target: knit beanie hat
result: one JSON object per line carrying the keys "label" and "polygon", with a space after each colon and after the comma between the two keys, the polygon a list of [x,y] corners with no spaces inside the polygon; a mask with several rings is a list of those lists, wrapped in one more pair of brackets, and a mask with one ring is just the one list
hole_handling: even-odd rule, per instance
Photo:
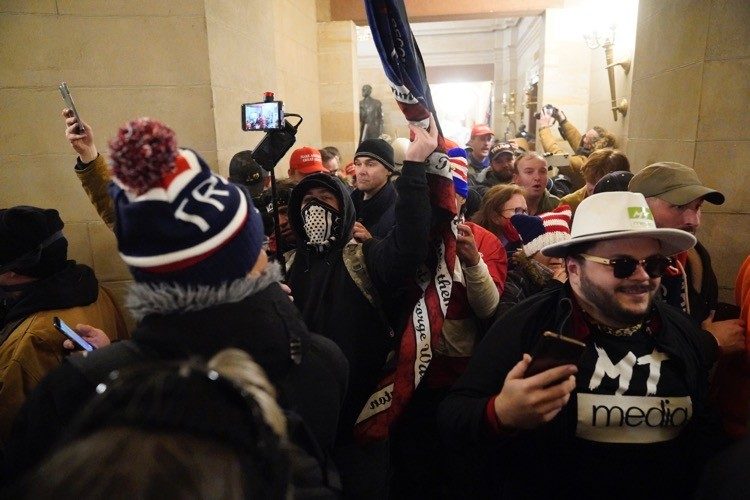
{"label": "knit beanie hat", "polygon": [[456,158],[449,158],[449,162],[451,163],[451,168],[455,190],[457,194],[463,198],[468,198],[468,169],[465,158],[458,157]]}
{"label": "knit beanie hat", "polygon": [[173,131],[160,122],[149,118],[139,118],[126,124],[109,144],[114,181],[109,190],[115,206],[117,222],[115,228],[120,254],[138,282],[173,282],[188,285],[216,285],[244,277],[251,270],[259,255],[264,237],[261,216],[250,200],[247,190],[212,173],[204,161],[194,151],[177,148]]}
{"label": "knit beanie hat", "polygon": [[461,158],[465,159],[468,166],[468,157],[467,153],[465,149],[460,147],[456,147],[448,150],[445,154],[450,158]]}
{"label": "knit beanie hat", "polygon": [[392,172],[396,171],[394,164],[394,151],[392,146],[384,140],[380,139],[366,139],[360,143],[355,154],[355,159],[358,157],[366,157],[374,159],[380,162],[387,169]]}
{"label": "knit beanie hat", "polygon": [[68,243],[62,233],[63,223],[57,210],[40,208],[29,206],[18,206],[0,210],[0,274],[11,271],[27,276],[38,278],[45,278],[63,269],[67,261],[67,249]]}
{"label": "knit beanie hat", "polygon": [[554,211],[535,216],[520,214],[513,215],[510,220],[520,235],[523,242],[523,249],[526,256],[530,257],[545,246],[570,239],[570,226],[572,214],[569,205],[560,205]]}
{"label": "knit beanie hat", "polygon": [[318,149],[306,146],[294,150],[290,158],[290,169],[305,175],[321,172],[326,173],[329,171],[323,166],[321,154]]}

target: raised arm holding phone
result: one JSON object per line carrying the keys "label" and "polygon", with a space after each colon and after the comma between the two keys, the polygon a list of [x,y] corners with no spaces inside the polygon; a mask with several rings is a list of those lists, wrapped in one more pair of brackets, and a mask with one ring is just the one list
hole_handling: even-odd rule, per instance
{"label": "raised arm holding phone", "polygon": [[[95,142],[92,128],[84,122],[78,123],[76,116],[70,108],[63,108],[62,113],[66,127],[65,134],[66,138],[79,156],[75,166],[75,171],[85,191],[98,214],[111,230],[114,226],[115,220],[115,214],[112,200],[107,192],[107,187],[111,179],[109,168],[105,159],[98,152]],[[79,125],[84,129],[80,132]]]}

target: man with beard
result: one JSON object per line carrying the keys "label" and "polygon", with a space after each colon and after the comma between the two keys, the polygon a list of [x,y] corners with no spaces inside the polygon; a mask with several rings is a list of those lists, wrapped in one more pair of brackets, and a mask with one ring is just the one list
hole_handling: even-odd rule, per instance
{"label": "man with beard", "polygon": [[[726,319],[722,321],[713,321],[718,305],[718,282],[712,267],[709,253],[699,241],[695,247],[676,255],[676,268],[662,280],[662,289],[665,301],[684,310],[690,317],[715,336],[723,353],[742,351],[744,347],[744,324],[738,319]],[[694,170],[682,164],[670,162],[659,162],[648,166],[637,173],[629,183],[629,190],[643,194],[651,210],[657,227],[681,229],[695,235],[701,224],[701,208],[704,201],[717,205],[724,204],[725,198],[723,194],[713,189],[703,186]]]}
{"label": "man with beard", "polygon": [[563,111],[551,105],[545,105],[537,121],[537,134],[545,152],[555,154],[563,154],[564,150],[555,140],[550,129],[556,120],[558,122],[560,135],[566,140],[574,152],[569,158],[570,164],[569,168],[564,167],[560,168],[560,173],[566,175],[572,179],[574,189],[579,189],[585,185],[586,181],[582,176],[581,169],[587,158],[592,152],[605,147],[616,148],[615,136],[600,126],[595,126],[582,135],[576,127],[568,121]]}
{"label": "man with beard", "polygon": [[525,189],[526,193],[524,196],[526,200],[529,215],[537,215],[548,212],[556,208],[560,203],[560,198],[553,195],[546,189],[548,178],[548,171],[546,161],[536,153],[524,153],[515,160],[512,182]]}
{"label": "man with beard", "polygon": [[513,145],[506,143],[499,143],[492,147],[489,154],[490,162],[490,167],[479,173],[476,177],[476,184],[483,186],[480,191],[482,195],[489,188],[498,184],[506,184],[511,182],[513,177],[513,162],[515,158]]}
{"label": "man with beard", "polygon": [[[675,229],[657,229],[643,195],[619,192],[593,195],[584,200],[578,208],[569,240],[556,242],[541,249],[549,257],[564,257],[570,281],[565,286],[547,290],[519,304],[494,324],[477,349],[467,369],[441,405],[438,418],[444,436],[458,445],[473,442],[487,448],[487,454],[477,454],[477,469],[481,479],[467,496],[522,498],[600,498],[614,495],[620,498],[679,498],[691,496],[697,472],[721,439],[720,427],[707,417],[708,373],[717,353],[717,343],[678,310],[654,298],[670,261],[667,257],[693,247],[696,239],[689,233]],[[546,355],[538,347],[542,338],[548,341]],[[560,348],[580,342],[578,350]]]}

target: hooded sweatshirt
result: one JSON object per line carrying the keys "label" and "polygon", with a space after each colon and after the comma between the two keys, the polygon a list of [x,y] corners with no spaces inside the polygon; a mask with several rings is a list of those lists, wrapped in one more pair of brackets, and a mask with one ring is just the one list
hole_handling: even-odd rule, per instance
{"label": "hooded sweatshirt", "polygon": [[[396,226],[384,239],[370,239],[362,245],[368,273],[382,301],[384,314],[379,313],[363,295],[347,271],[342,256],[343,248],[350,239],[355,219],[354,206],[345,186],[337,179],[325,174],[317,174],[304,178],[293,192],[289,204],[289,220],[299,240],[297,254],[288,274],[288,281],[297,305],[309,329],[333,340],[342,350],[349,361],[350,371],[349,384],[339,423],[339,444],[351,442],[354,424],[367,399],[381,377],[383,366],[390,351],[397,345],[398,337],[413,306],[408,290],[415,272],[426,257],[431,215],[424,164],[405,161],[401,177],[397,181]],[[313,187],[325,187],[335,194],[341,206],[339,223],[333,225],[335,239],[323,252],[308,245],[301,214],[303,194]],[[383,319],[383,315],[388,319],[388,326]]]}

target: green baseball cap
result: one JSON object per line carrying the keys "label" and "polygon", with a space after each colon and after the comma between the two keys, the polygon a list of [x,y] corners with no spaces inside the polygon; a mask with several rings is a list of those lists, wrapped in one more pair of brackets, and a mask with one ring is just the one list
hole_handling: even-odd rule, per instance
{"label": "green baseball cap", "polygon": [[675,205],[685,205],[696,199],[701,198],[715,205],[722,205],[726,199],[722,193],[704,186],[693,169],[685,165],[673,162],[657,162],[646,167],[634,175],[628,186],[628,191],[640,193],[647,197],[657,197]]}

